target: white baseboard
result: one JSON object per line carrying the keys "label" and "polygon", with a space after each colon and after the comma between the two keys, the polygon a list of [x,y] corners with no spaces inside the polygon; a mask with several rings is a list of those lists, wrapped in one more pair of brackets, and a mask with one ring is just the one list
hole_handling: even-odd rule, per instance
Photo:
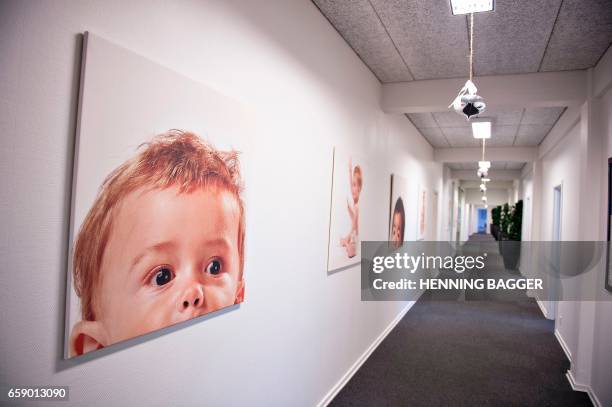
{"label": "white baseboard", "polygon": [[548,315],[546,308],[542,303],[541,301],[536,299],[536,302],[545,318],[549,320]]}
{"label": "white baseboard", "polygon": [[602,407],[601,403],[589,385],[581,384],[576,382],[572,374],[571,370],[567,371],[566,376],[573,390],[576,391],[586,392],[588,395],[591,401],[595,407]]}
{"label": "white baseboard", "polygon": [[411,301],[400,312],[396,317],[366,350],[349,369],[342,377],[323,398],[317,405],[317,407],[326,407],[334,398],[358,370],[380,344],[399,322],[416,302],[417,301]]}
{"label": "white baseboard", "polygon": [[554,335],[557,339],[559,343],[567,357],[570,362],[572,361],[572,357],[571,352],[568,346],[558,330],[556,328],[554,331]]}

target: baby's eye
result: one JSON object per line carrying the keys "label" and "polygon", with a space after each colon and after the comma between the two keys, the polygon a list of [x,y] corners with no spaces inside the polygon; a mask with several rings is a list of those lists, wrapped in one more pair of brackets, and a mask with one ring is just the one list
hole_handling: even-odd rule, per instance
{"label": "baby's eye", "polygon": [[214,259],[207,265],[206,270],[206,272],[212,275],[216,275],[220,273],[221,271],[221,263],[218,259]]}
{"label": "baby's eye", "polygon": [[170,282],[174,278],[174,274],[169,267],[160,267],[155,273],[152,277],[150,283],[153,285],[162,286]]}

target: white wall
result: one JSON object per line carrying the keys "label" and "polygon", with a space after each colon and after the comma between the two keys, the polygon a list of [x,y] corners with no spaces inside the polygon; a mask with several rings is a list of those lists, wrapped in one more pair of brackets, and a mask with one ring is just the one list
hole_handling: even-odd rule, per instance
{"label": "white wall", "polygon": [[[407,304],[393,302],[361,303],[359,270],[355,268],[330,275],[325,273],[330,185],[330,159],[333,145],[351,146],[369,154],[380,178],[377,237],[384,239],[387,234],[389,176],[393,171],[429,188],[441,190],[442,168],[432,161],[433,151],[404,116],[387,116],[379,109],[380,84],[310,1],[233,1],[132,2],[54,1],[37,2],[3,1],[0,5],[0,165],[4,185],[0,192],[0,255],[4,259],[5,277],[1,286],[0,383],[20,385],[71,385],[70,401],[76,405],[161,405],[316,405]],[[251,180],[249,194],[246,302],[240,308],[203,321],[195,321],[100,351],[97,356],[62,361],[67,239],[81,34],[86,29],[254,107],[262,127],[255,133],[262,156],[258,166],[259,178]]]}
{"label": "white wall", "polygon": [[[542,190],[540,191],[542,212],[539,219],[541,231],[540,240],[545,241],[553,241],[554,188],[560,184],[562,188],[561,219],[561,240],[568,241],[580,240],[578,229],[581,221],[579,202],[579,165],[580,159],[579,138],[580,126],[576,125],[569,132],[551,151],[542,158]],[[576,302],[561,301],[555,304],[546,303],[549,314],[552,318],[556,307],[556,320],[555,327],[567,345],[572,354],[576,354],[578,343],[578,332],[575,328],[578,322],[579,306]]]}
{"label": "white wall", "polygon": [[523,199],[523,215],[521,236],[523,241],[530,241],[532,236],[532,226],[531,228],[533,209],[533,172],[531,168],[532,167],[531,163],[528,163],[526,168],[520,181],[519,195],[518,199]]}
{"label": "white wall", "polygon": [[[612,156],[612,89],[608,89],[600,98],[589,89],[589,100],[581,108],[568,108],[540,146],[540,159],[534,163],[531,171],[523,171],[521,190],[524,198],[531,195],[532,214],[529,229],[530,240],[552,241],[553,221],[553,190],[555,186],[562,185],[561,239],[565,241],[588,240],[605,240],[607,220],[607,159]],[[598,277],[586,283],[596,285],[604,301],[574,301],[544,302],[547,313],[554,313],[556,331],[561,342],[566,348],[572,361],[570,374],[577,389],[588,391],[603,406],[612,405],[612,388],[609,383],[612,372],[612,294],[604,290],[603,281]],[[612,71],[599,69],[600,75],[588,83],[610,83]],[[610,64],[612,54],[609,50],[600,64]],[[589,78],[598,71],[598,67],[588,72]],[[606,263],[602,262],[597,267],[602,267]]]}
{"label": "white wall", "polygon": [[[610,386],[610,377],[612,377],[612,343],[610,339],[612,335],[612,293],[605,293],[609,301],[602,301],[595,303],[595,316],[593,338],[593,348],[591,378],[591,386],[602,406],[612,405],[612,386]],[[602,134],[606,142],[606,159],[612,157],[612,88],[608,90],[601,99],[596,114],[598,129]],[[603,213],[602,223],[607,221],[607,177],[604,177],[604,190],[602,203]],[[602,165],[607,172],[607,160]]]}

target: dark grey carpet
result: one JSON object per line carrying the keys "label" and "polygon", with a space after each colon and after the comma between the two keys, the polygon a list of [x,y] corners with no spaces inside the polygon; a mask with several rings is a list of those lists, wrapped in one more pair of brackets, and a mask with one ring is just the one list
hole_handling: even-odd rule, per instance
{"label": "dark grey carpet", "polygon": [[334,406],[592,406],[586,393],[573,391],[565,376],[570,364],[554,335],[554,322],[545,319],[534,300],[510,301],[445,301],[433,300],[426,292],[380,345],[329,405]]}

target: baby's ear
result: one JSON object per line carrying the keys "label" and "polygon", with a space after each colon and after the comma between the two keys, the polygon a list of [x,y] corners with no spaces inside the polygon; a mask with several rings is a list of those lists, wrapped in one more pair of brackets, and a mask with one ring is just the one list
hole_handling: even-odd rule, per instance
{"label": "baby's ear", "polygon": [[100,321],[82,321],[77,322],[73,328],[70,337],[70,356],[79,356],[94,350],[101,349],[107,345],[106,336],[104,333],[103,327]]}
{"label": "baby's ear", "polygon": [[236,290],[236,295],[235,304],[243,303],[244,299],[244,292],[245,288],[244,279],[242,279],[238,282],[238,286]]}

